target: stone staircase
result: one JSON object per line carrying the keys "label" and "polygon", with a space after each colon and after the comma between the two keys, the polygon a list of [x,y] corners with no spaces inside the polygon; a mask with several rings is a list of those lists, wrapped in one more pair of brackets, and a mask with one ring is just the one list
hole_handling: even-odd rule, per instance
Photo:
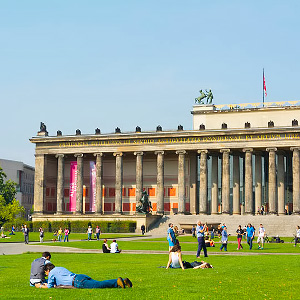
{"label": "stone staircase", "polygon": [[196,224],[199,219],[202,223],[215,224],[225,223],[227,227],[229,234],[234,235],[239,224],[243,227],[243,226],[251,223],[257,229],[259,228],[259,224],[263,224],[266,230],[267,235],[270,237],[277,235],[281,237],[292,237],[296,233],[296,229],[299,224],[300,227],[300,216],[296,215],[286,215],[282,216],[270,215],[223,215],[165,215],[157,222],[150,227],[149,233],[153,235],[166,235],[169,223],[172,223],[180,228],[180,225],[189,224]]}

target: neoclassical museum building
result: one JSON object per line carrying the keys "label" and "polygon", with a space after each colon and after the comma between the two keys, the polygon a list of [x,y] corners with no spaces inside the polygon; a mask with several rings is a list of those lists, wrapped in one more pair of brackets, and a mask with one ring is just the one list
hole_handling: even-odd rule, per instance
{"label": "neoclassical museum building", "polygon": [[75,135],[64,135],[58,130],[56,136],[49,136],[45,126],[30,141],[36,145],[35,156],[34,218],[64,217],[93,218],[109,215],[134,215],[143,190],[147,192],[153,208],[153,215],[185,214],[218,215],[255,215],[262,206],[265,213],[275,215],[300,214],[300,165],[299,161],[300,139],[300,101],[295,101],[277,103],[247,103],[236,105],[195,105],[191,112],[193,119],[193,130],[186,130],[180,125],[172,131],[166,131],[160,126],[154,127],[155,131],[143,131],[138,125],[134,132],[123,132],[117,127],[114,133],[104,134],[97,128],[93,134],[83,134],[77,129]]}

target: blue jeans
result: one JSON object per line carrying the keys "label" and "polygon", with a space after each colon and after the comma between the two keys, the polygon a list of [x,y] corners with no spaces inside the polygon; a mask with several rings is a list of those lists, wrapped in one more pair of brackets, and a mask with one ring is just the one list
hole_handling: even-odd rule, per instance
{"label": "blue jeans", "polygon": [[65,235],[64,240],[65,243],[66,239],[68,243],[69,241],[68,235]]}
{"label": "blue jeans", "polygon": [[204,237],[198,237],[198,246],[197,255],[195,256],[199,257],[200,255],[201,250],[203,249],[204,253],[204,256],[207,257],[207,251],[205,243]]}
{"label": "blue jeans", "polygon": [[253,240],[252,237],[247,237],[247,243],[249,244],[250,248],[249,247],[250,251],[252,248],[252,244]]}
{"label": "blue jeans", "polygon": [[117,279],[106,280],[102,281],[93,280],[93,279],[86,275],[80,274],[76,274],[78,275],[75,275],[74,283],[74,287],[79,288],[84,288],[88,289],[97,288],[116,288],[118,287],[117,283]]}
{"label": "blue jeans", "polygon": [[88,233],[88,240],[91,240],[92,234],[90,233]]}
{"label": "blue jeans", "polygon": [[220,248],[221,251],[224,247],[225,252],[226,250],[227,252],[227,243],[224,243],[223,245],[223,242]]}

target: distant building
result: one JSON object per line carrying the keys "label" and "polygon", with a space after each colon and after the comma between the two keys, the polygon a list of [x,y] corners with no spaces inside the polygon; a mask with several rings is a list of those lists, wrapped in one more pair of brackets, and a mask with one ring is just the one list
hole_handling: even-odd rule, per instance
{"label": "distant building", "polygon": [[6,180],[11,180],[17,183],[17,193],[16,198],[19,202],[25,209],[26,219],[30,214],[30,210],[32,209],[34,198],[34,175],[35,171],[34,167],[27,165],[22,162],[10,160],[0,159],[0,165],[3,170],[7,176]]}

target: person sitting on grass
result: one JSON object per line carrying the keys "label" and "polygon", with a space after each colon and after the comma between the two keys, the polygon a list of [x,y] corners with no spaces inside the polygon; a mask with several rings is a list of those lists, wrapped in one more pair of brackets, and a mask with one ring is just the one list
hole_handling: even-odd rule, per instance
{"label": "person sitting on grass", "polygon": [[40,286],[42,284],[46,283],[45,277],[44,266],[49,263],[50,263],[51,255],[49,252],[43,252],[41,257],[34,260],[31,265],[30,281],[30,285],[32,286],[36,286],[36,285]]}
{"label": "person sitting on grass", "polygon": [[201,269],[208,268],[213,268],[211,267],[213,266],[208,263],[203,261],[197,262],[199,261],[195,261],[191,263],[184,261],[182,261],[181,246],[178,244],[176,244],[171,250],[169,254],[169,260],[166,269],[171,268],[181,268],[182,270],[190,268],[196,269],[201,268]]}
{"label": "person sitting on grass", "polygon": [[110,249],[107,243],[107,239],[105,239],[104,238],[102,247],[103,253],[111,253],[111,247]]}
{"label": "person sitting on grass", "polygon": [[114,241],[110,244],[110,253],[121,253],[122,250],[120,250],[117,243],[116,244],[116,240],[112,240]]}
{"label": "person sitting on grass", "polygon": [[124,279],[120,277],[116,279],[107,280],[101,281],[94,280],[88,276],[83,274],[76,274],[71,272],[65,268],[61,267],[56,267],[51,263],[45,264],[44,271],[48,279],[48,283],[36,285],[36,287],[41,288],[73,288],[71,287],[78,288],[88,289],[99,288],[118,288],[132,287],[132,282],[127,278]]}

